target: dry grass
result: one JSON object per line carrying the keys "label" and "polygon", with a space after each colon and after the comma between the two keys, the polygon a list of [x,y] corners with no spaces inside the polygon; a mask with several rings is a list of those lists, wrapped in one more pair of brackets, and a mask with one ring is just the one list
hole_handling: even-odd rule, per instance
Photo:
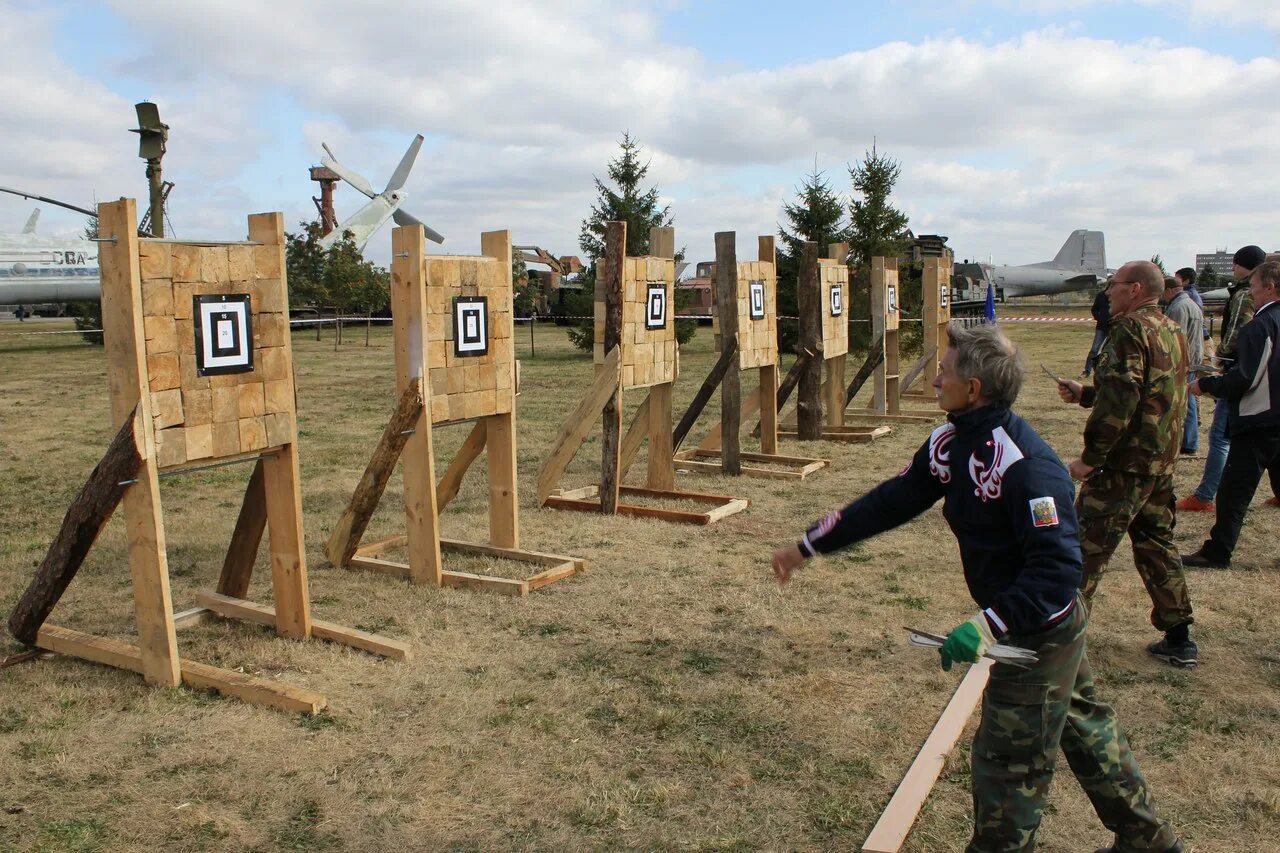
{"label": "dry grass", "polygon": [[[898,531],[811,567],[784,593],[768,576],[767,555],[813,519],[899,469],[930,428],[906,424],[875,445],[786,444],[783,451],[832,459],[833,466],[799,483],[683,475],[685,487],[752,498],[753,508],[708,529],[534,509],[532,481],[560,422],[590,381],[591,365],[544,328],[532,360],[520,329],[525,385],[519,403],[522,542],[531,548],[586,557],[591,571],[522,599],[426,588],[327,567],[320,549],[394,404],[388,333],[377,329],[371,349],[296,335],[305,520],[315,614],[409,640],[418,653],[402,666],[322,643],[298,644],[238,623],[208,623],[180,635],[185,655],[322,690],[331,708],[317,718],[290,717],[191,690],[150,690],[134,675],[60,658],[0,671],[0,848],[17,850],[748,849],[851,849],[865,836],[959,679],[903,640],[904,623],[944,630],[971,611],[953,544],[937,509]],[[1106,581],[1090,637],[1101,692],[1116,704],[1163,809],[1199,851],[1273,850],[1280,825],[1280,775],[1274,749],[1280,725],[1280,607],[1273,542],[1279,511],[1257,505],[1247,527],[1235,571],[1197,573],[1192,579],[1204,665],[1192,673],[1171,670],[1146,657],[1148,602],[1123,546]],[[67,339],[3,338],[18,325],[0,323],[0,605],[6,613],[44,552],[72,495],[109,440],[103,354]],[[163,481],[175,605],[214,585],[248,470],[234,468]],[[114,520],[55,615],[59,623],[121,636],[131,631],[131,596],[120,521]],[[961,849],[969,827],[967,758],[958,750],[907,845],[916,852]],[[1045,851],[1089,850],[1108,839],[1065,767],[1041,836]],[[1074,376],[1092,334],[1089,326],[1010,326],[1035,363]],[[1058,403],[1047,380],[1031,375],[1021,409],[1067,459],[1077,452],[1083,413]],[[482,538],[486,524],[481,475],[472,474],[446,518],[448,536]],[[704,329],[683,354],[677,413],[711,365],[710,337]],[[369,537],[397,533],[400,482],[393,481]],[[566,485],[590,483],[598,469],[598,443],[592,438],[572,467]],[[1177,531],[1184,546],[1197,546],[1211,519],[1187,515]],[[439,431],[437,458],[444,459],[466,436],[462,427]],[[1178,475],[1184,493],[1199,474],[1200,460],[1187,460]]]}

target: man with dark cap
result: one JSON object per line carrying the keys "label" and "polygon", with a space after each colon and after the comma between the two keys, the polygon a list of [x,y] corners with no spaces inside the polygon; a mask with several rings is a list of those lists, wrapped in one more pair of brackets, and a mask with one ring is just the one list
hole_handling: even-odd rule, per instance
{"label": "man with dark cap", "polygon": [[1274,468],[1280,460],[1280,306],[1280,261],[1261,264],[1250,277],[1251,299],[1258,307],[1252,320],[1241,329],[1237,339],[1236,360],[1224,375],[1204,377],[1191,385],[1192,394],[1206,393],[1218,398],[1218,406],[1230,412],[1230,445],[1216,509],[1216,520],[1209,537],[1198,552],[1184,558],[1184,566],[1206,568],[1226,568],[1229,564],[1251,501],[1263,472]]}
{"label": "man with dark cap", "polygon": [[[1254,270],[1265,261],[1266,253],[1255,244],[1238,249],[1233,258],[1233,281],[1228,287],[1228,299],[1222,313],[1220,341],[1217,350],[1218,364],[1228,368],[1235,362],[1237,337],[1241,328],[1253,318],[1254,306],[1249,291],[1249,281]],[[1202,479],[1193,493],[1178,501],[1177,508],[1184,511],[1212,512],[1215,508],[1214,501],[1222,478],[1230,443],[1228,434],[1229,418],[1229,405],[1218,403],[1215,407],[1209,435],[1209,447]]]}

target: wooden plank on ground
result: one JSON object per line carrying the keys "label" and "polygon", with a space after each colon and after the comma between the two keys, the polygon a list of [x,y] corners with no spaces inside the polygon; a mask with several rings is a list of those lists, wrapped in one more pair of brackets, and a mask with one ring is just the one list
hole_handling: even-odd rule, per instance
{"label": "wooden plank on ground", "polygon": [[[183,659],[180,663],[180,681],[196,689],[211,689],[247,702],[293,713],[315,714],[328,703],[324,696],[313,691]],[[45,625],[40,630],[37,642],[40,648],[89,661],[139,673],[143,671],[142,653],[138,647],[110,638],[101,637],[52,625]]]}
{"label": "wooden plank on ground", "polygon": [[[398,661],[411,660],[412,648],[406,643],[360,630],[321,620],[312,620],[312,637],[338,643]],[[254,602],[215,593],[197,592],[196,599],[199,604],[221,617],[242,620],[269,627],[276,627],[276,608]]]}
{"label": "wooden plank on ground", "polygon": [[615,348],[608,353],[591,387],[575,409],[564,422],[539,473],[537,483],[538,505],[543,505],[592,427],[597,413],[617,389],[620,378],[620,348]]}
{"label": "wooden plank on ground", "polygon": [[[375,510],[412,430],[418,422],[424,405],[421,382],[413,382],[406,386],[375,450],[345,510],[331,533],[326,546],[326,555],[333,565],[340,568],[348,565]],[[423,424],[424,428],[431,428],[429,422]]]}
{"label": "wooden plank on ground", "polygon": [[238,598],[244,598],[249,591],[254,567],[266,526],[266,494],[264,482],[263,463],[260,458],[256,463],[248,483],[222,568],[217,588],[218,593]]}
{"label": "wooden plank on ground", "polygon": [[135,428],[143,426],[132,413],[123,423],[104,454],[70,504],[59,529],[29,585],[12,610],[7,624],[14,637],[25,644],[34,644],[39,628],[47,618],[75,576],[100,532],[110,518],[128,486],[120,484],[133,479],[142,462]]}
{"label": "wooden plank on ground", "polygon": [[992,661],[985,659],[970,667],[878,821],[862,846],[863,853],[896,853],[900,849],[962,732],[979,701],[988,680]]}

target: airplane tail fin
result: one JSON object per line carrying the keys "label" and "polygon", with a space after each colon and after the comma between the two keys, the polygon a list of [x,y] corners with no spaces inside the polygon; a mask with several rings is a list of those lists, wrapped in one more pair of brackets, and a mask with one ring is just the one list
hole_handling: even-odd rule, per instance
{"label": "airplane tail fin", "polygon": [[1106,269],[1104,238],[1103,231],[1074,230],[1061,248],[1052,262],[1054,267],[1067,268],[1081,268],[1093,271]]}
{"label": "airplane tail fin", "polygon": [[35,234],[40,213],[40,209],[36,207],[30,215],[21,233],[24,234]]}

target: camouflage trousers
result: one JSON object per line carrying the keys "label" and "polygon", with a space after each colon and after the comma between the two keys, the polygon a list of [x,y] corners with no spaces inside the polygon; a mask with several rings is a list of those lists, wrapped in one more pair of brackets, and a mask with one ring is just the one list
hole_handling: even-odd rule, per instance
{"label": "camouflage trousers", "polygon": [[1145,476],[1119,471],[1099,469],[1081,487],[1076,503],[1080,529],[1083,564],[1081,588],[1086,600],[1091,602],[1111,556],[1127,532],[1132,543],[1135,565],[1153,604],[1151,623],[1159,630],[1164,631],[1193,621],[1191,604],[1181,560],[1174,542],[1175,506],[1172,475]]}
{"label": "camouflage trousers", "polygon": [[981,721],[971,749],[971,760],[975,824],[968,853],[999,853],[1033,850],[1060,748],[1103,824],[1114,833],[1117,851],[1166,851],[1178,838],[1170,825],[1157,817],[1148,788],[1110,706],[1097,701],[1085,649],[1087,609],[1079,599],[1071,614],[1059,624],[1038,634],[1011,634],[1006,642],[1037,651],[1040,661],[1027,671],[996,663],[983,697]]}

